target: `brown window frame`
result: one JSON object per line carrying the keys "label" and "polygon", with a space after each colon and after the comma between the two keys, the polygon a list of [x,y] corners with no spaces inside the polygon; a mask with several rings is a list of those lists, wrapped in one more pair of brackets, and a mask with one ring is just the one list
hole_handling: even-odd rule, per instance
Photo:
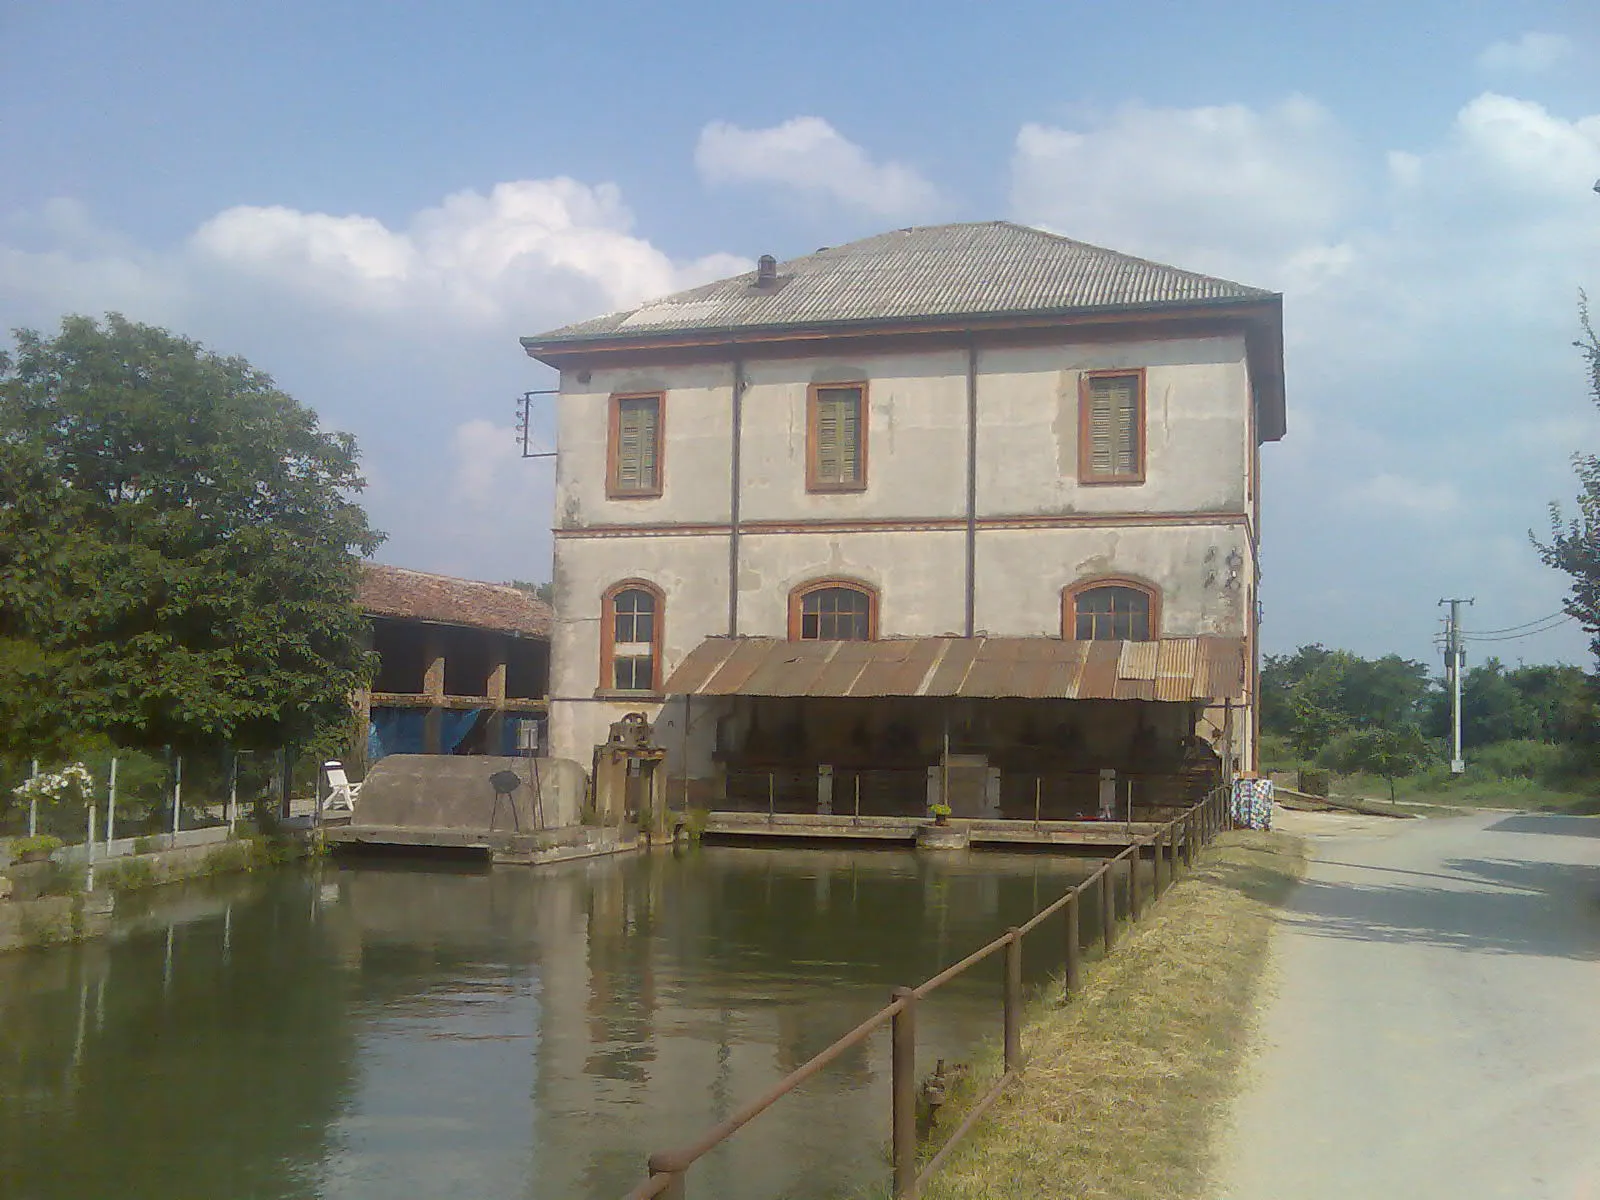
{"label": "brown window frame", "polygon": [[[613,499],[640,499],[659,498],[663,493],[665,466],[664,462],[666,410],[666,395],[664,391],[613,393],[609,400],[607,460],[607,497]],[[620,416],[624,401],[648,400],[656,402],[655,441],[655,470],[654,485],[649,488],[624,488],[620,482]]]}
{"label": "brown window frame", "polygon": [[[1080,581],[1063,589],[1061,625],[1063,640],[1134,640],[1159,641],[1161,637],[1162,595],[1160,588],[1144,580],[1126,576],[1099,576]],[[1079,639],[1076,635],[1079,598],[1085,594],[1106,587],[1125,588],[1144,594],[1149,601],[1148,634],[1147,639]]]}
{"label": "brown window frame", "polygon": [[[806,487],[808,492],[838,493],[863,491],[867,488],[868,474],[869,419],[870,411],[867,380],[814,383],[808,386],[807,409]],[[819,468],[819,442],[818,431],[820,396],[821,391],[855,389],[860,397],[857,424],[858,445],[857,449],[858,479],[853,481],[834,481],[821,479]]]}
{"label": "brown window frame", "polygon": [[868,601],[867,617],[868,631],[867,641],[878,641],[879,594],[876,588],[860,580],[846,577],[834,577],[809,581],[792,589],[790,593],[788,620],[788,641],[834,639],[804,639],[802,635],[805,599],[814,593],[835,588],[845,589],[865,595]]}
{"label": "brown window frame", "polygon": [[[1145,367],[1133,368],[1080,371],[1079,384],[1078,463],[1078,483],[1088,485],[1136,485],[1145,483],[1148,442],[1147,381]],[[1093,449],[1091,433],[1091,397],[1092,381],[1101,378],[1120,378],[1133,377],[1136,381],[1136,398],[1137,464],[1135,472],[1120,474],[1096,473],[1093,468]]]}
{"label": "brown window frame", "polygon": [[[647,580],[632,578],[614,583],[602,596],[599,695],[630,697],[660,695],[663,670],[662,651],[664,630],[665,596],[661,588]],[[615,686],[616,609],[615,604],[618,597],[628,591],[644,592],[653,598],[655,607],[652,616],[651,661],[651,681],[648,689],[623,689]]]}

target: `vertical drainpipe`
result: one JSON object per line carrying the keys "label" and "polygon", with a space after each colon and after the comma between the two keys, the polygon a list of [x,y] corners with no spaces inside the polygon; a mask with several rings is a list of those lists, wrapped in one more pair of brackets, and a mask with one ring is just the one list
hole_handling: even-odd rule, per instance
{"label": "vertical drainpipe", "polygon": [[976,566],[977,431],[977,347],[975,339],[969,338],[967,350],[967,433],[965,587],[965,637],[975,637]]}
{"label": "vertical drainpipe", "polygon": [[737,636],[739,627],[738,614],[741,481],[742,397],[745,385],[743,359],[737,356],[733,360],[733,373],[731,407],[731,471],[728,616],[727,634],[731,637]]}

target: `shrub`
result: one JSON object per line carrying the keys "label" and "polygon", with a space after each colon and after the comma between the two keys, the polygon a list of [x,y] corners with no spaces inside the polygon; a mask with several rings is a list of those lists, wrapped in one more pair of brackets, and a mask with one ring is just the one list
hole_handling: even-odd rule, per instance
{"label": "shrub", "polygon": [[1302,768],[1298,773],[1298,790],[1306,794],[1325,798],[1329,796],[1331,785],[1331,772],[1322,768]]}
{"label": "shrub", "polygon": [[1531,739],[1515,739],[1485,745],[1468,751],[1468,778],[1472,781],[1523,779],[1549,783],[1568,772],[1569,756],[1563,746]]}
{"label": "shrub", "polygon": [[1263,733],[1260,740],[1259,749],[1262,772],[1292,770],[1298,767],[1302,761],[1290,739],[1284,735],[1271,733]]}
{"label": "shrub", "polygon": [[10,844],[10,852],[14,861],[19,860],[25,855],[42,853],[49,854],[61,848],[65,844],[60,838],[44,834],[33,836],[16,838]]}
{"label": "shrub", "polygon": [[104,868],[104,878],[107,886],[115,890],[136,890],[152,886],[157,882],[154,866],[148,859],[138,858],[130,858],[118,861]]}

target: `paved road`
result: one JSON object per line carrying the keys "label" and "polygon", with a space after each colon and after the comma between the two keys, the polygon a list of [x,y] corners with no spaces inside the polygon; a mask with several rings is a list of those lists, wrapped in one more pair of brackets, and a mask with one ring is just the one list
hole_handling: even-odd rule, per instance
{"label": "paved road", "polygon": [[1478,1200],[1600,1200],[1600,818],[1488,814],[1409,822],[1312,818],[1317,859],[1292,899],[1275,942],[1258,1048],[1221,1157],[1218,1200]]}

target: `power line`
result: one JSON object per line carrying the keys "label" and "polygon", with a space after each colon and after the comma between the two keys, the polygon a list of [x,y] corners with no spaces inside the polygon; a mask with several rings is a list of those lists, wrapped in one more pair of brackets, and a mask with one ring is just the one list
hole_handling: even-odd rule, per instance
{"label": "power line", "polygon": [[1512,633],[1536,625],[1540,625],[1557,618],[1570,617],[1562,610],[1531,621],[1505,628],[1476,631],[1462,631],[1464,636],[1473,637]]}
{"label": "power line", "polygon": [[1491,637],[1483,636],[1463,635],[1463,640],[1479,643],[1494,643],[1517,640],[1553,631],[1574,620],[1570,615],[1563,615],[1558,619],[1539,628],[1529,629],[1524,632]]}

